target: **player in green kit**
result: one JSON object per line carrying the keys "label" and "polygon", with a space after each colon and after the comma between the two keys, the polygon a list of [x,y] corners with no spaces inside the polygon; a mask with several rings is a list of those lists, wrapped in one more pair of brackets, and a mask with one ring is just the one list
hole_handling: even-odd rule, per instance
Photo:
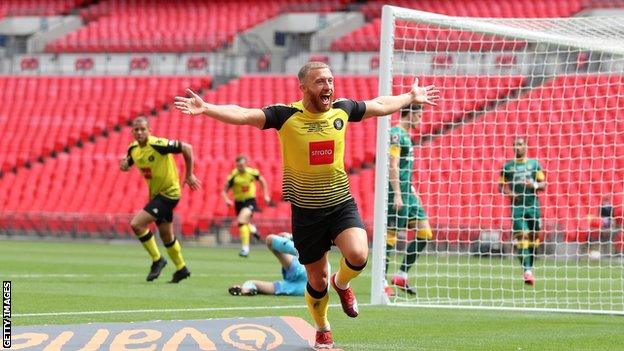
{"label": "player in green kit", "polygon": [[540,243],[539,234],[541,223],[541,210],[537,193],[546,187],[545,176],[537,160],[526,157],[527,146],[524,138],[516,138],[514,142],[515,159],[507,162],[504,166],[500,176],[499,185],[500,191],[511,198],[512,210],[512,219],[513,233],[518,255],[524,270],[524,282],[528,285],[534,285],[535,280],[532,271],[535,258],[535,252]]}
{"label": "player in green kit", "polygon": [[[390,154],[388,212],[388,227],[386,240],[387,244],[386,250],[387,254],[396,247],[397,239],[397,232],[411,229],[416,230],[416,239],[408,243],[401,267],[392,277],[392,284],[409,293],[414,294],[407,281],[407,273],[416,260],[419,254],[425,247],[427,243],[432,237],[432,231],[426,214],[419,197],[415,194],[415,190],[412,184],[413,160],[413,144],[409,132],[418,126],[422,117],[423,105],[417,104],[412,104],[402,108],[399,123],[390,130]],[[386,294],[392,296],[395,292],[384,282]],[[386,261],[386,272],[388,268],[388,255]]]}

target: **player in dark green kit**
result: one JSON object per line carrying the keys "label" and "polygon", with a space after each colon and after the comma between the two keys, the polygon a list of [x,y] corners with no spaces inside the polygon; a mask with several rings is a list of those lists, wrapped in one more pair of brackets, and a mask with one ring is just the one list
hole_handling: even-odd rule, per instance
{"label": "player in dark green kit", "polygon": [[541,210],[537,193],[546,187],[545,176],[537,160],[527,158],[526,154],[527,146],[524,138],[516,138],[514,142],[515,159],[508,162],[504,165],[499,182],[500,191],[510,197],[512,206],[512,221],[514,240],[516,244],[518,256],[524,269],[524,283],[530,285],[534,285],[533,268],[536,250],[540,245],[539,233],[541,226]]}
{"label": "player in dark green kit", "polygon": [[[422,116],[423,106],[418,104],[413,104],[402,108],[399,123],[390,130],[390,156],[388,210],[388,227],[386,241],[387,245],[386,249],[387,255],[396,247],[398,231],[416,230],[416,239],[408,243],[401,267],[392,277],[392,284],[411,294],[414,293],[407,283],[407,273],[420,253],[432,237],[432,231],[420,199],[415,193],[412,183],[413,162],[414,158],[413,151],[413,145],[409,131],[415,128],[419,125]],[[386,295],[393,295],[394,291],[385,284]],[[386,262],[386,272],[388,263],[388,256]]]}

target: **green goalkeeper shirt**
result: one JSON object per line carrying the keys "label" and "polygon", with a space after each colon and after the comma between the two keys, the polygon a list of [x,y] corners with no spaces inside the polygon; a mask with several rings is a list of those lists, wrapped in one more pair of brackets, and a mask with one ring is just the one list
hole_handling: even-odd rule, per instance
{"label": "green goalkeeper shirt", "polygon": [[[399,180],[402,191],[406,191],[411,188],[412,180],[412,171],[414,158],[413,151],[413,144],[408,132],[400,126],[391,127],[390,134],[390,155],[399,158]],[[391,186],[389,191],[392,191]]]}
{"label": "green goalkeeper shirt", "polygon": [[526,185],[527,180],[531,182],[540,182],[545,180],[544,174],[537,160],[533,159],[528,159],[525,161],[511,160],[505,164],[501,173],[501,177],[500,181],[503,185],[509,182],[511,190],[515,194],[513,206],[516,207],[535,207],[539,208],[539,201],[535,189],[531,186]]}

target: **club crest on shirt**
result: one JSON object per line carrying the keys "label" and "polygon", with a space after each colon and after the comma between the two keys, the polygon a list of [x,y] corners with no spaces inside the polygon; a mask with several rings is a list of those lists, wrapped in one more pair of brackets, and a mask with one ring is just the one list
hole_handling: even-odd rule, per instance
{"label": "club crest on shirt", "polygon": [[151,155],[148,157],[148,161],[153,162],[155,159],[153,155]]}
{"label": "club crest on shirt", "polygon": [[337,130],[341,130],[343,128],[344,124],[343,120],[339,118],[338,118],[334,120],[333,124],[335,129]]}

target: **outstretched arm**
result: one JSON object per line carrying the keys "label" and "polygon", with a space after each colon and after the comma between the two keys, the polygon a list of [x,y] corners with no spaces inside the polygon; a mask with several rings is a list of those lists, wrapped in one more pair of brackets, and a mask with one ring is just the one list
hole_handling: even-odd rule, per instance
{"label": "outstretched arm", "polygon": [[193,172],[193,155],[192,146],[187,143],[181,142],[181,147],[184,160],[186,173],[185,178],[185,184],[189,185],[190,189],[195,191],[201,189],[201,183],[195,176]]}
{"label": "outstretched arm", "polygon": [[264,112],[260,109],[252,109],[246,108],[236,105],[217,105],[205,102],[202,98],[191,90],[187,88],[187,94],[191,97],[184,97],[176,96],[174,104],[176,108],[185,114],[192,115],[204,114],[217,120],[228,124],[239,125],[248,125],[256,127],[260,129],[264,127],[266,119]]}
{"label": "outstretched arm", "polygon": [[414,103],[432,105],[434,106],[438,104],[436,102],[439,98],[439,90],[436,89],[434,85],[423,87],[418,86],[419,80],[416,78],[410,92],[398,95],[390,96],[381,96],[371,100],[365,101],[366,106],[366,110],[363,118],[367,118],[377,116],[384,116],[389,115],[399,110],[404,106]]}

